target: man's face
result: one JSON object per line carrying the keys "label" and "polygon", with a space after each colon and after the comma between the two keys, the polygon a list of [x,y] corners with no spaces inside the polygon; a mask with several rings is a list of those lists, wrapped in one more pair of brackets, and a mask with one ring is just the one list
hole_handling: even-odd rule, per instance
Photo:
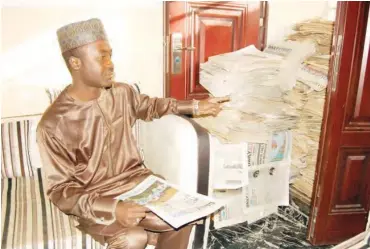
{"label": "man's face", "polygon": [[109,87],[113,84],[114,78],[114,66],[111,60],[112,50],[108,42],[101,40],[87,45],[83,47],[83,52],[80,58],[81,62],[81,66],[79,70],[81,77],[86,85],[93,87]]}

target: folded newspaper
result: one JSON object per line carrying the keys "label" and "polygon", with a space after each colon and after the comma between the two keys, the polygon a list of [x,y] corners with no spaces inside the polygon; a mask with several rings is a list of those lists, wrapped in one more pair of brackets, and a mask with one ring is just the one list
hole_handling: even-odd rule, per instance
{"label": "folded newspaper", "polygon": [[148,208],[157,215],[173,227],[178,228],[183,225],[207,216],[215,212],[223,206],[223,202],[206,196],[194,193],[188,193],[179,189],[174,185],[170,184],[164,180],[155,176],[151,175],[133,189],[115,198],[121,200],[131,201]]}

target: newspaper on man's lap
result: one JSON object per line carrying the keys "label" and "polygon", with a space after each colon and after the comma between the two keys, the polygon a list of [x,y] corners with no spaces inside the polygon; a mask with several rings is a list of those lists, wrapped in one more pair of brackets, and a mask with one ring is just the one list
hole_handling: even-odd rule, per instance
{"label": "newspaper on man's lap", "polygon": [[131,201],[148,208],[157,215],[173,227],[178,228],[186,224],[207,216],[215,212],[223,206],[222,202],[206,196],[194,193],[188,193],[179,189],[174,185],[170,184],[164,180],[152,175],[151,175],[133,189],[115,198],[120,200]]}

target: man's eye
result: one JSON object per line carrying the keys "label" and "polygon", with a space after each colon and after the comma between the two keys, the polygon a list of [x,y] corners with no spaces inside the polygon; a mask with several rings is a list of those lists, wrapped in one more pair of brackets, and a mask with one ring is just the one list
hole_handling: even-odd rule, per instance
{"label": "man's eye", "polygon": [[104,61],[106,59],[110,59],[112,57],[109,55],[104,55],[101,57]]}

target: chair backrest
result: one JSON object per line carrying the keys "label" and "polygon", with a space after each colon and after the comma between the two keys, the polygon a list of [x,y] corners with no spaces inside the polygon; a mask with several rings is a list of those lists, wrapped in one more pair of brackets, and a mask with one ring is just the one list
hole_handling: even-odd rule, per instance
{"label": "chair backrest", "polygon": [[36,129],[40,116],[36,116],[32,117],[28,117],[7,119],[1,121],[1,159],[2,163],[1,168],[1,178],[27,177],[33,177],[37,168],[41,168],[41,163],[39,151],[36,142]]}

